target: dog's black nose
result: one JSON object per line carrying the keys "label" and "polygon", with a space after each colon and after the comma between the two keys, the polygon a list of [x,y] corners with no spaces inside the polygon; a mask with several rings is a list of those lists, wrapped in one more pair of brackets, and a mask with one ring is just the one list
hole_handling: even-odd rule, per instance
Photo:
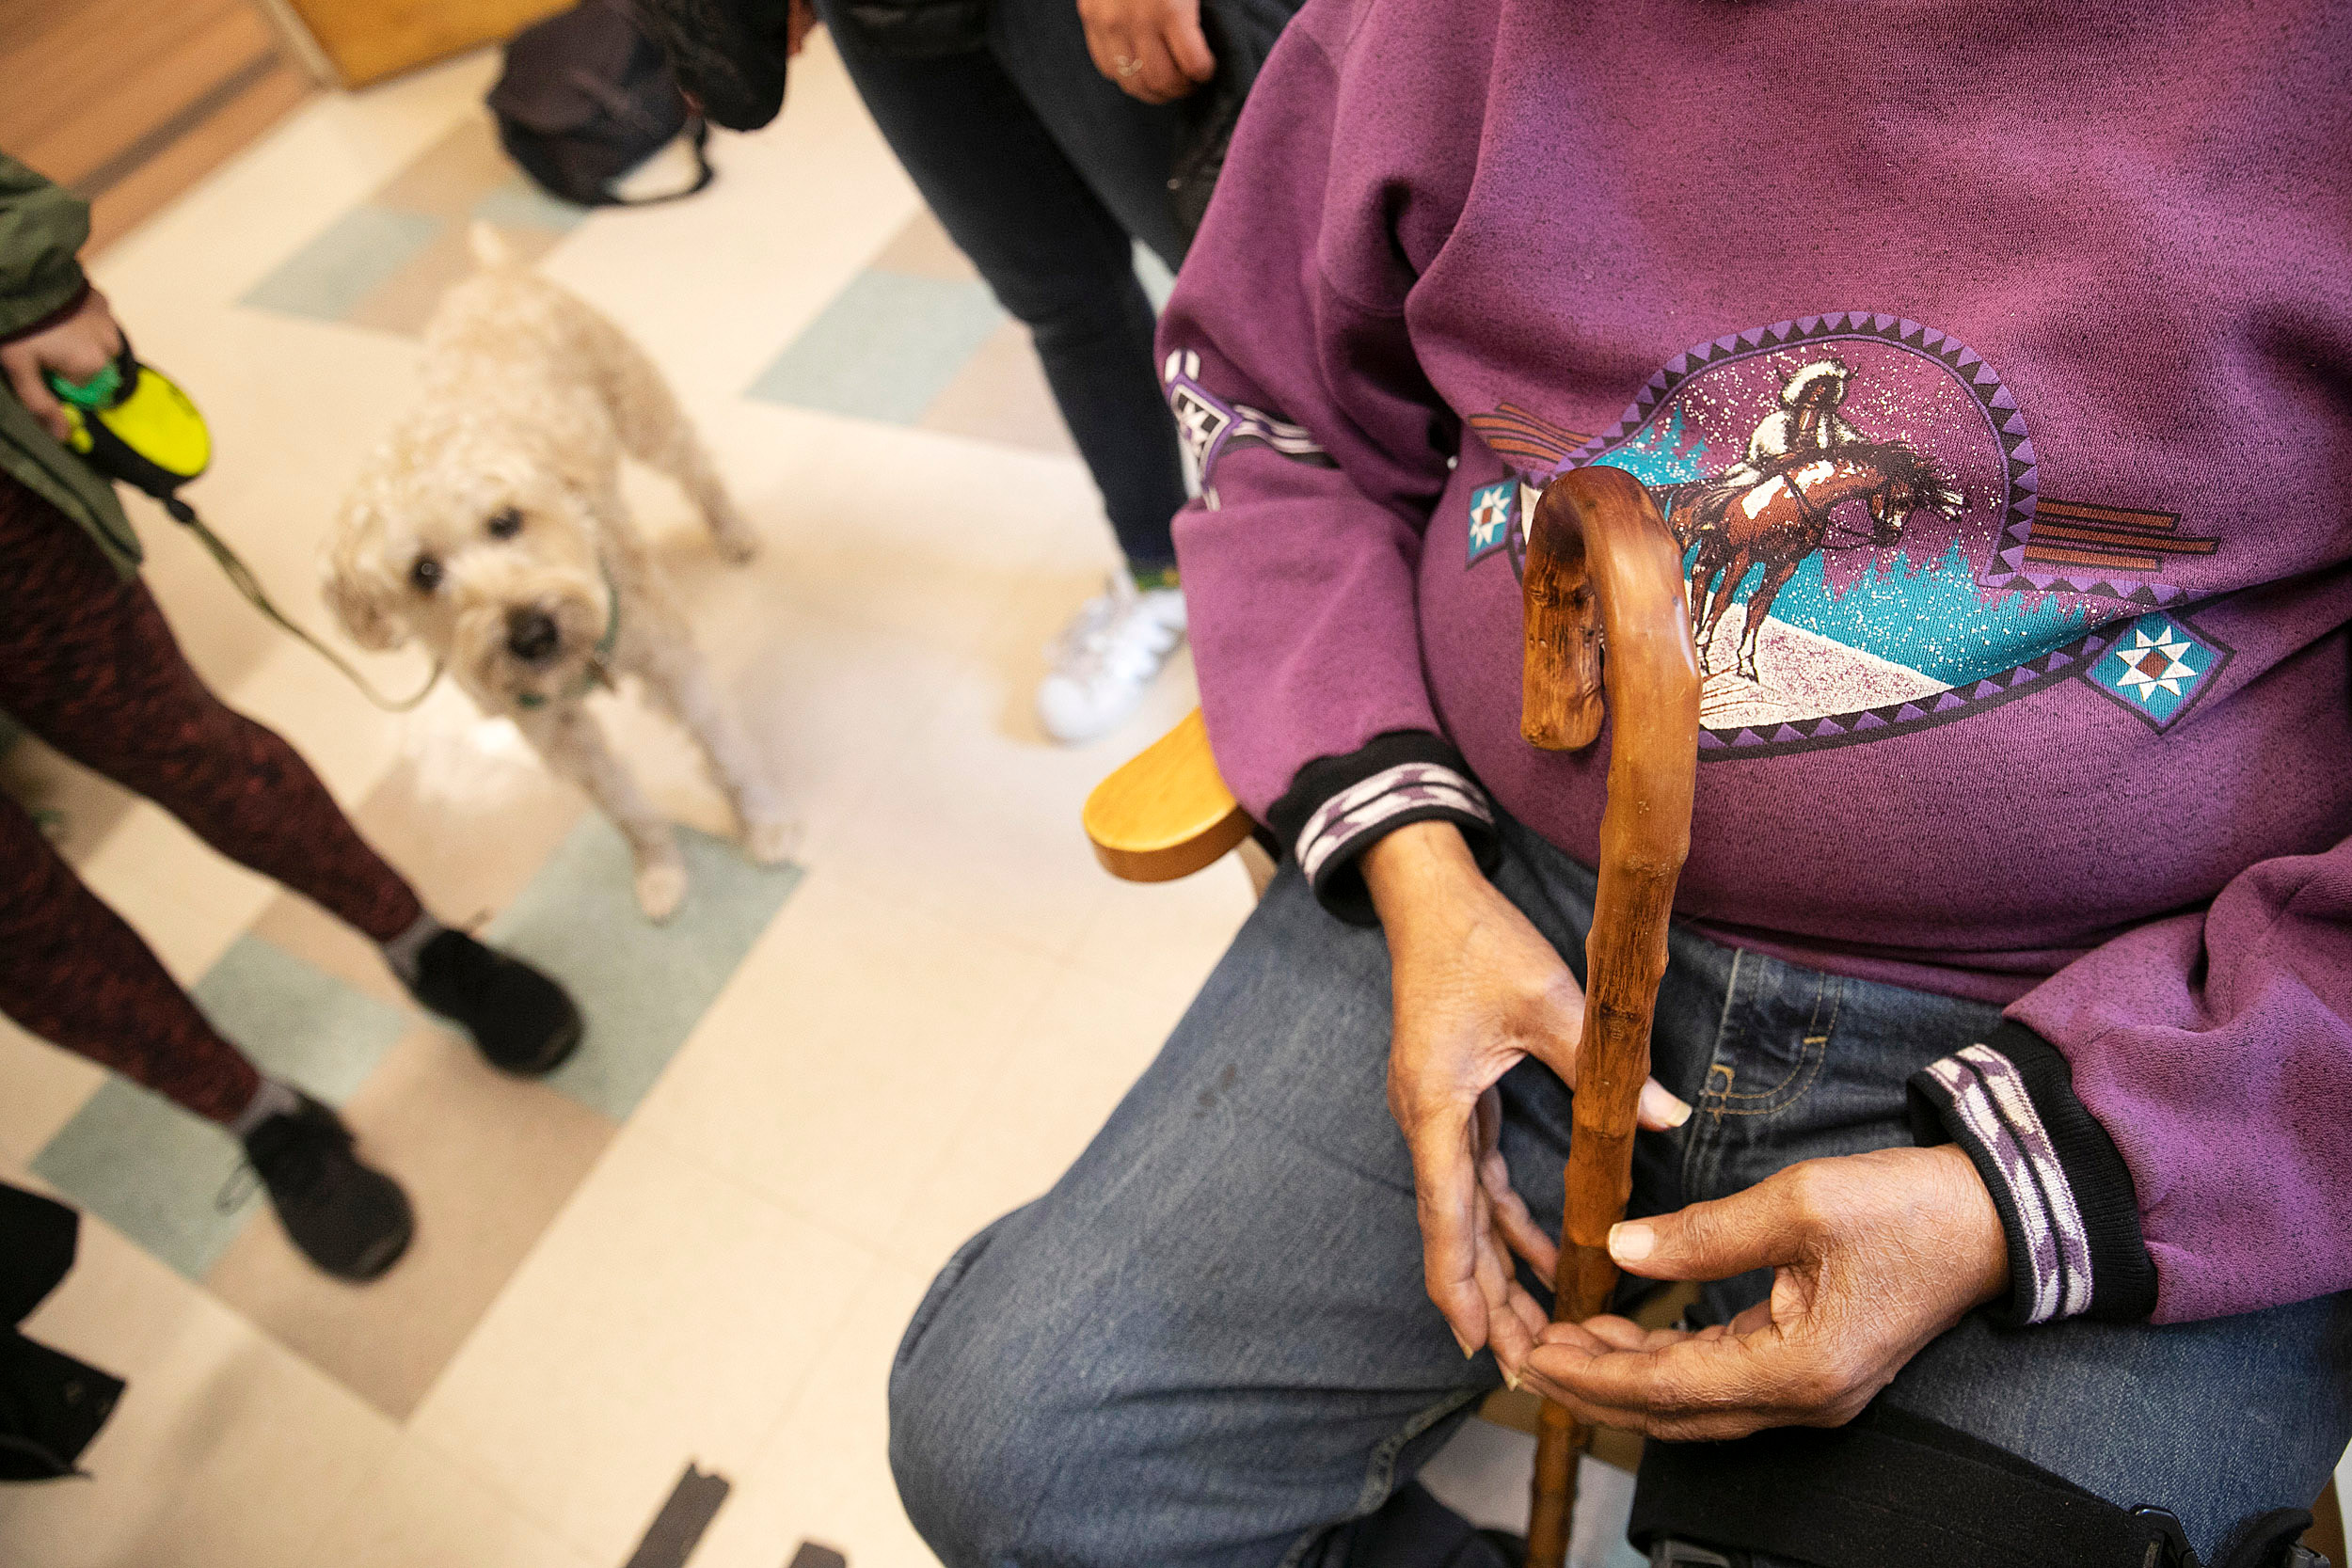
{"label": "dog's black nose", "polygon": [[561,636],[552,618],[543,610],[532,609],[510,611],[507,642],[510,652],[524,661],[535,663],[549,657],[556,652]]}

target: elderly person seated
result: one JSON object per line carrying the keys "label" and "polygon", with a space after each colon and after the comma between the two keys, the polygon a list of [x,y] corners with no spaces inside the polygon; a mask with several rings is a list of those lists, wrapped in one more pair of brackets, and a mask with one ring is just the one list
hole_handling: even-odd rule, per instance
{"label": "elderly person seated", "polygon": [[[2333,479],[2352,443],[2352,285],[2338,171],[2352,152],[2352,17],[2319,4],[2141,10],[1995,0],[1820,15],[1797,7],[1313,0],[1269,60],[1160,334],[1166,387],[1207,478],[1177,526],[1211,739],[1235,795],[1289,851],[1281,872],[1155,1063],[1065,1178],[958,1252],[910,1325],[892,1380],[893,1462],[911,1517],[947,1564],[1497,1564],[1506,1555],[1416,1486],[1415,1471],[1499,1381],[1531,1386],[1587,1418],[1648,1433],[1633,1535],[1661,1562],[1850,1565],[2280,1563],[2352,1429],[2352,515]],[[1707,1282],[1686,1327],[1547,1323],[1607,749],[1544,754],[1519,738],[1520,567],[1535,488],[1592,463],[1642,480],[1683,544],[1704,687],[1695,810],[1636,1143],[1633,1212],[1612,1241],[1629,1282]]]}

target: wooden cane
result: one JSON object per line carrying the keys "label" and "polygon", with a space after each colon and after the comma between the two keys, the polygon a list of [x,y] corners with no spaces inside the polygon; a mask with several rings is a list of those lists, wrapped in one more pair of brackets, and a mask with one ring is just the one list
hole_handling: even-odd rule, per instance
{"label": "wooden cane", "polygon": [[[1676,884],[1688,850],[1695,769],[1701,681],[1692,642],[1680,549],[1640,482],[1613,467],[1590,467],[1561,476],[1544,490],[1529,531],[1524,577],[1525,629],[1522,735],[1545,750],[1575,750],[1593,742],[1601,728],[1604,691],[1613,721],[1594,916],[1588,939],[1585,1022],[1579,1053],[1553,1320],[1578,1323],[1606,1310],[1618,1275],[1605,1239],[1627,1207],[1639,1094],[1648,1073],[1651,1019],[1667,958],[1667,925]],[[1529,1533],[1529,1568],[1563,1568],[1570,1534],[1577,1459],[1592,1433],[1561,1406],[1547,1401],[1541,1409]]]}

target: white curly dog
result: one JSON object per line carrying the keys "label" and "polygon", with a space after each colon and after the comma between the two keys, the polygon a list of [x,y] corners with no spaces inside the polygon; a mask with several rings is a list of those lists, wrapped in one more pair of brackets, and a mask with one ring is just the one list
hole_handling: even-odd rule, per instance
{"label": "white curly dog", "polygon": [[554,284],[512,261],[494,235],[477,229],[473,245],[482,269],[444,295],[425,334],[422,400],[372,455],[345,503],[326,561],[326,597],[355,641],[379,650],[420,638],[485,712],[510,717],[554,771],[579,784],[625,834],[634,860],[636,898],[648,918],[665,920],[683,900],[688,876],[672,830],[611,752],[584,698],[629,673],[694,736],[740,820],[751,857],[772,863],[791,852],[799,829],[723,704],[665,581],[626,513],[619,483],[624,454],[669,475],[698,506],[723,555],[739,564],[755,555],[757,540],[734,509],[710,460],[655,366],[612,322]]}

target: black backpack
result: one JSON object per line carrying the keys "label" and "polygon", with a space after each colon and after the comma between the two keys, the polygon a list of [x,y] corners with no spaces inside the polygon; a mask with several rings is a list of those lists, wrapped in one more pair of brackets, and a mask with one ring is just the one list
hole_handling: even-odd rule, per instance
{"label": "black backpack", "polygon": [[[534,24],[516,35],[506,46],[504,71],[487,99],[507,153],[546,190],[559,198],[584,206],[641,204],[676,199],[704,189],[715,176],[705,151],[708,130],[691,110],[659,45],[644,32],[628,0],[585,0],[576,8]],[[688,188],[651,198],[625,198],[613,194],[610,184],[657,152],[683,130],[690,134],[698,175]]]}

